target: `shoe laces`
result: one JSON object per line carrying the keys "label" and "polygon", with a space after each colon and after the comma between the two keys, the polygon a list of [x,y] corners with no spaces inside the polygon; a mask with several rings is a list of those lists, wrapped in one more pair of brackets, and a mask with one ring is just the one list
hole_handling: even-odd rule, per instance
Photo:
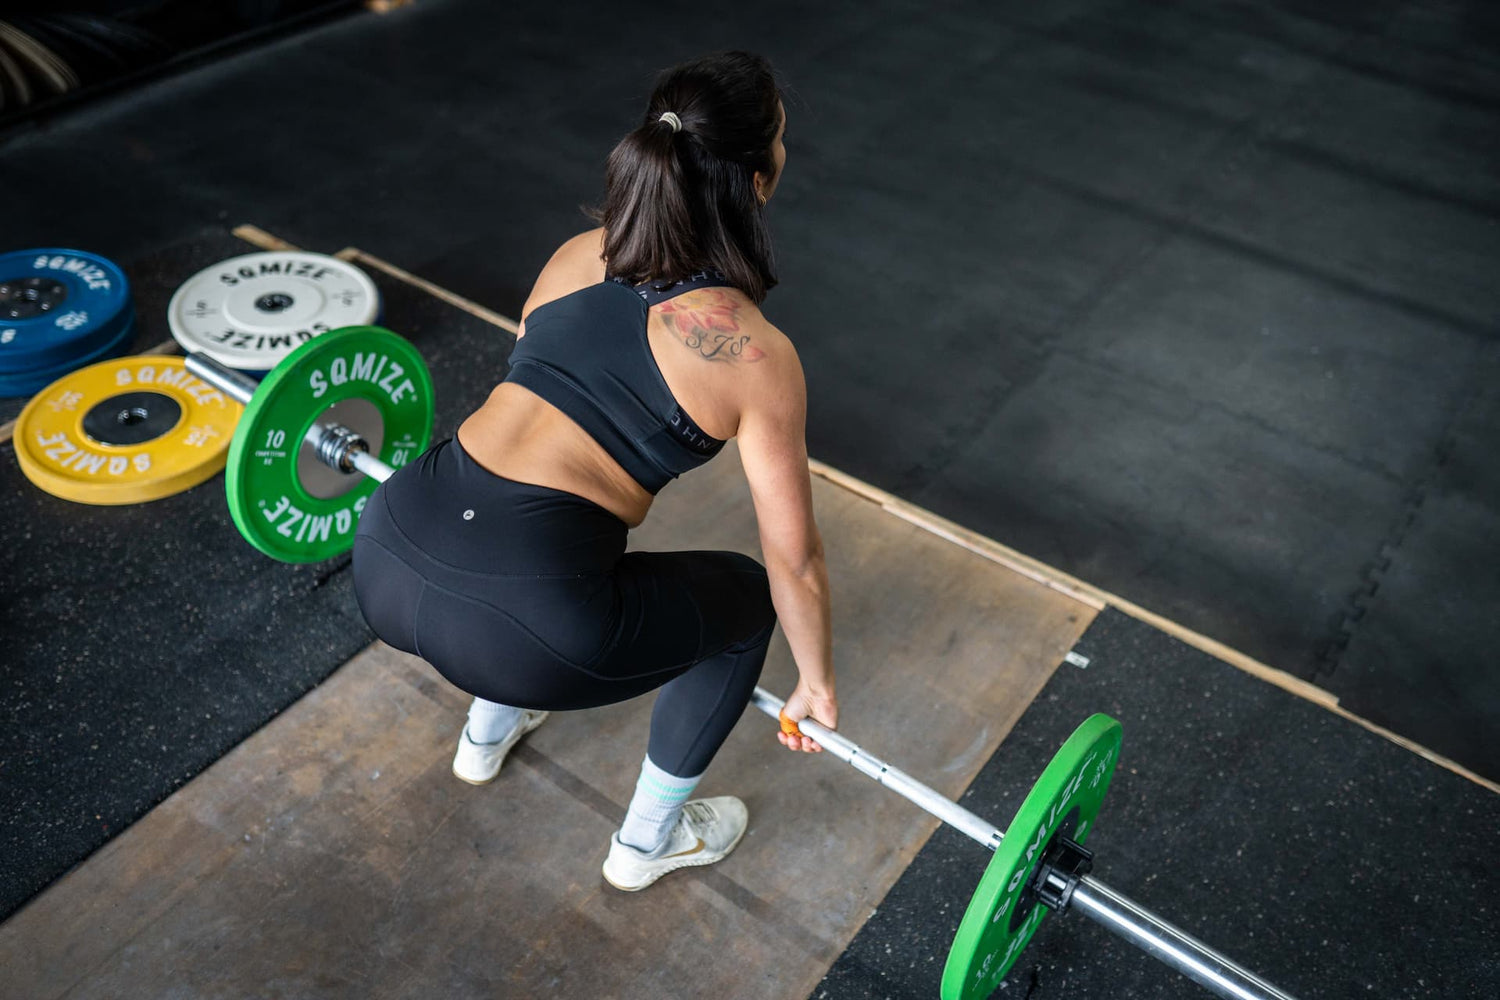
{"label": "shoe laces", "polygon": [[710,805],[700,801],[690,801],[683,806],[683,814],[691,824],[702,826],[712,824],[717,818],[717,814]]}

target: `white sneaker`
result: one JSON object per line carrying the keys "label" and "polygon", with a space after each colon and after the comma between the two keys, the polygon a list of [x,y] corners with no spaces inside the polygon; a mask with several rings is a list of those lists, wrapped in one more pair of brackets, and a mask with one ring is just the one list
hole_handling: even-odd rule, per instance
{"label": "white sneaker", "polygon": [[739,842],[747,827],[748,811],[740,800],[730,795],[686,802],[679,819],[664,843],[652,853],[643,852],[620,841],[617,831],[612,837],[609,853],[603,864],[603,876],[613,887],[626,891],[636,891],[646,888],[663,875],[683,867],[708,865],[724,858]]}
{"label": "white sneaker", "polygon": [[524,710],[519,725],[505,738],[495,743],[483,744],[474,742],[469,736],[466,725],[461,735],[452,766],[454,775],[464,781],[478,786],[487,783],[496,777],[508,753],[521,737],[541,724],[548,716],[549,712]]}

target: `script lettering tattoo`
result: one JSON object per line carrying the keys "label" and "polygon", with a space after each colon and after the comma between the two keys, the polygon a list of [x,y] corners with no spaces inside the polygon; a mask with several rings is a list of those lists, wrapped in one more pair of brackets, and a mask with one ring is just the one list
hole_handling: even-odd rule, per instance
{"label": "script lettering tattoo", "polygon": [[732,362],[738,361],[753,362],[763,359],[766,353],[750,343],[751,335],[741,333],[738,318],[739,302],[723,290],[710,288],[689,293],[663,303],[659,308],[659,314],[685,345],[709,361]]}

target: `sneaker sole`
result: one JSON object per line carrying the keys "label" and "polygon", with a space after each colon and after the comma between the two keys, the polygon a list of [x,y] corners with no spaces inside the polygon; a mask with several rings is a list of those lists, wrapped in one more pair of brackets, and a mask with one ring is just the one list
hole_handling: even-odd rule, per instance
{"label": "sneaker sole", "polygon": [[455,777],[464,782],[474,786],[482,786],[492,782],[498,775],[498,768],[494,774],[486,778],[472,778],[460,773],[456,768],[452,772]]}
{"label": "sneaker sole", "polygon": [[526,735],[540,726],[546,719],[550,713],[543,712],[528,724],[524,725],[514,742],[505,751],[495,769],[488,777],[477,778],[466,775],[460,772],[455,765],[451,768],[452,774],[460,780],[474,786],[482,786],[492,782],[498,775],[504,761]]}
{"label": "sneaker sole", "polygon": [[627,886],[614,881],[605,870],[602,874],[606,881],[615,888],[627,892],[639,891],[648,887],[663,876],[677,870],[688,867],[705,866],[722,860],[732,852],[744,836],[746,830],[742,829],[733,841],[720,853],[715,857],[685,859],[657,871],[642,883]]}

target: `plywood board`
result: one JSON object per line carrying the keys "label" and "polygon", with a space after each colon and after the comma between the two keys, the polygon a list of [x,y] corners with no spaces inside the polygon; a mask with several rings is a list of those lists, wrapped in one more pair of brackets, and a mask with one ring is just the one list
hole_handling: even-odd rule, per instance
{"label": "plywood board", "polygon": [[[447,770],[467,700],[420,661],[377,644],[0,926],[0,963],[15,994],[30,997],[338,997],[525,996],[651,997],[687,995],[781,998],[807,995],[935,827],[936,821],[828,756],[791,755],[774,742],[772,722],[751,709],[710,769],[700,791],[738,794],[751,809],[751,826],[737,852],[718,866],[675,873],[642,894],[623,894],[604,884],[598,868],[628,800],[646,741],[650,699],[588,712],[556,714],[517,749],[497,782],[478,788],[456,781]],[[959,795],[1091,620],[1094,609],[894,516],[854,492],[818,478],[814,495],[832,576],[843,732],[949,795]],[[638,548],[729,548],[756,554],[754,512],[732,447],[711,466],[668,488],[631,544]],[[795,680],[789,651],[778,636],[762,683],[784,696]],[[965,901],[971,885],[960,879],[955,906]]]}

